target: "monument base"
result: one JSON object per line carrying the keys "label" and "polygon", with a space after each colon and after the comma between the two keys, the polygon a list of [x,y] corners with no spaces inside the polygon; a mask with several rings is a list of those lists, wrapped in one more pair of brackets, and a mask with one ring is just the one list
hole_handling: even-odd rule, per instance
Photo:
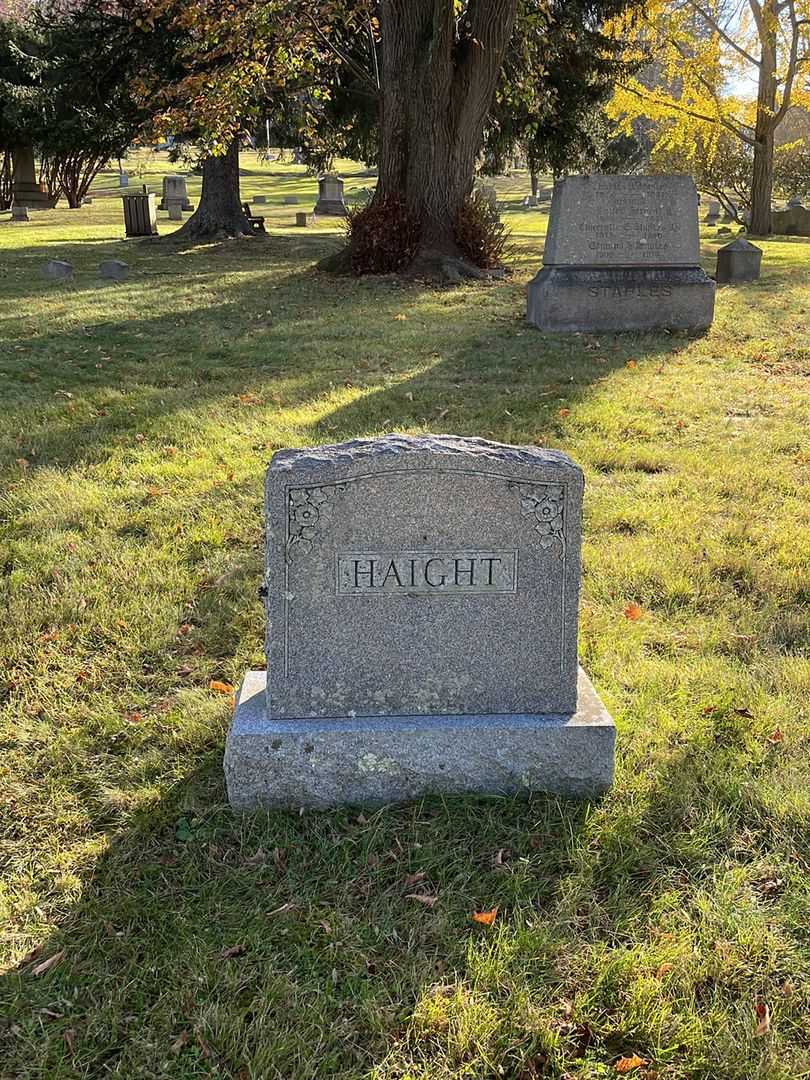
{"label": "monument base", "polygon": [[225,750],[224,768],[229,801],[235,809],[298,807],[327,808],[345,804],[377,805],[401,802],[432,794],[510,794],[539,791],[579,798],[593,797],[609,788],[614,770],[615,726],[584,671],[578,669],[578,708],[574,715],[429,715],[286,719],[268,719],[265,707],[266,671],[249,671],[240,687]]}
{"label": "monument base", "polygon": [[317,215],[328,216],[347,216],[348,212],[345,203],[339,200],[319,199],[313,209],[313,213]]}
{"label": "monument base", "polygon": [[562,332],[582,332],[669,329],[701,330],[711,327],[714,308],[715,284],[699,266],[678,268],[613,268],[543,267],[528,286],[527,322],[543,330]]}
{"label": "monument base", "polygon": [[187,199],[162,199],[156,208],[160,211],[168,211],[173,206],[178,206],[184,212],[193,212],[195,206]]}

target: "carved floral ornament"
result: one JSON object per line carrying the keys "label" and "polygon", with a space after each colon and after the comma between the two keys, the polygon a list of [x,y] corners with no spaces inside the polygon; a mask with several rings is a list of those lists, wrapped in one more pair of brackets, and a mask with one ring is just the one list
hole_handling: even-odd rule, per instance
{"label": "carved floral ornament", "polygon": [[296,556],[308,554],[312,549],[313,542],[319,537],[325,505],[331,497],[345,490],[345,485],[330,485],[318,487],[291,489],[289,493],[288,522],[287,561],[291,562]]}
{"label": "carved floral ornament", "polygon": [[510,483],[508,488],[519,493],[522,516],[534,519],[534,531],[540,535],[539,543],[542,548],[547,549],[559,544],[560,555],[564,555],[565,543],[563,527],[563,514],[565,491],[563,485],[543,484],[528,484]]}
{"label": "carved floral ornament", "polygon": [[[346,490],[345,484],[295,488],[289,490],[288,517],[287,561],[291,562],[296,558],[310,553],[314,543],[320,536],[329,509],[327,505],[330,499]],[[508,489],[519,494],[522,516],[533,519],[535,532],[539,534],[540,547],[547,550],[559,544],[560,557],[565,553],[564,521],[563,516],[565,493],[564,485],[509,482]]]}

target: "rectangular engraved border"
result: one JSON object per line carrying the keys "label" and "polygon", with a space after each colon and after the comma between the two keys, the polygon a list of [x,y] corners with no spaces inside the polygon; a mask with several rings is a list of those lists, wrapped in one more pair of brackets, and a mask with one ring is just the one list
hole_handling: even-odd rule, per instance
{"label": "rectangular engraved border", "polygon": [[505,554],[513,557],[513,565],[511,587],[507,588],[467,587],[455,587],[448,589],[438,586],[431,589],[402,587],[401,590],[377,591],[348,592],[340,590],[339,569],[339,560],[347,555],[366,557],[393,555],[399,557],[431,555],[439,557],[446,556],[451,558],[479,556],[486,551],[480,548],[472,550],[459,550],[451,552],[440,552],[433,549],[423,549],[405,550],[400,552],[354,551],[347,553],[335,552],[335,595],[339,597],[384,596],[388,598],[413,596],[417,597],[462,597],[468,595],[513,595],[517,594],[518,550],[502,550],[498,552],[486,552],[486,554]]}

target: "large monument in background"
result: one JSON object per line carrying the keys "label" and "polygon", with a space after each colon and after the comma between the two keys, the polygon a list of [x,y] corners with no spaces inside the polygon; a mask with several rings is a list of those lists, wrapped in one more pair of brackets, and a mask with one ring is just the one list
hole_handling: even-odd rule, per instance
{"label": "large monument in background", "polygon": [[22,206],[34,209],[51,209],[55,204],[56,200],[49,194],[45,185],[37,181],[34,152],[32,146],[22,146],[12,149],[12,203],[17,206]]}
{"label": "large monument in background", "polygon": [[529,285],[527,320],[542,330],[569,332],[675,329],[701,330],[712,325],[715,284],[700,267],[697,191],[688,176],[571,176],[555,183],[542,268]]}

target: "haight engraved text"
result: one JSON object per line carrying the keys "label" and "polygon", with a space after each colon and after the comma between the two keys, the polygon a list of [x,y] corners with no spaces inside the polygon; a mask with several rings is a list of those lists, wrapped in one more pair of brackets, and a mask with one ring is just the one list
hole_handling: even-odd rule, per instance
{"label": "haight engraved text", "polygon": [[517,551],[465,551],[459,552],[407,551],[403,552],[360,552],[338,553],[336,557],[336,592],[338,596],[359,595],[426,595],[515,593],[517,586]]}

